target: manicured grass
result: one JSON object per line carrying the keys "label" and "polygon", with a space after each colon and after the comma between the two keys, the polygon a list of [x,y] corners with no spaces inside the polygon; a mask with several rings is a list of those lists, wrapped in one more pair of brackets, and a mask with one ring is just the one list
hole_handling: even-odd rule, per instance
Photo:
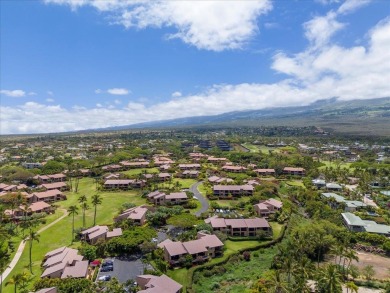
{"label": "manicured grass", "polygon": [[198,188],[197,188],[200,193],[205,197],[207,196],[207,189],[205,185],[203,184],[198,185]]}
{"label": "manicured grass", "polygon": [[168,188],[174,186],[176,182],[179,182],[181,190],[182,189],[187,189],[192,185],[198,181],[194,179],[188,179],[174,178],[172,181],[172,183],[166,182],[158,184],[159,188]]}
{"label": "manicured grass", "polygon": [[136,169],[131,169],[126,171],[120,172],[129,176],[140,174],[145,172],[149,174],[154,173],[159,173],[159,170],[156,168],[134,168]]}
{"label": "manicured grass", "polygon": [[[55,203],[59,208],[68,209],[70,205],[75,205],[79,206],[78,199],[79,195],[86,195],[90,209],[86,211],[86,226],[90,228],[93,224],[93,217],[94,209],[90,202],[91,196],[97,192],[102,197],[102,205],[97,207],[97,213],[96,224],[103,225],[112,223],[114,217],[118,214],[118,210],[124,202],[130,202],[139,205],[146,203],[146,200],[140,196],[138,191],[126,191],[120,192],[96,191],[94,180],[90,178],[84,178],[80,180],[78,193],[70,192],[66,192],[67,200]],[[72,220],[72,216],[68,216],[40,234],[40,238],[39,243],[35,242],[33,244],[32,256],[34,277],[31,286],[42,272],[40,265],[43,258],[46,253],[62,246],[70,246],[71,242]],[[14,274],[22,271],[28,265],[29,261],[28,245],[27,244],[17,265],[5,282]],[[75,229],[82,228],[82,212],[79,207],[79,213],[75,217]],[[12,293],[14,288],[6,287],[3,293]],[[80,242],[76,242],[71,246],[77,248],[80,244]],[[48,216],[54,218],[62,215],[62,213],[57,212],[59,215]]]}
{"label": "manicured grass", "polygon": [[260,151],[260,150],[256,145],[248,144],[250,143],[245,143],[241,145],[243,146],[250,150],[250,152],[257,153],[261,152]]}
{"label": "manicured grass", "polygon": [[263,145],[258,147],[260,151],[264,154],[269,155],[269,151],[272,151],[277,153],[281,152],[279,150],[271,147],[268,147]]}
{"label": "manicured grass", "polygon": [[324,160],[325,161],[321,161],[321,163],[325,164],[325,165],[318,168],[320,170],[322,170],[326,168],[327,167],[331,167],[335,169],[336,169],[338,165],[339,165],[341,169],[345,169],[353,171],[354,169],[355,168],[351,168],[351,163],[342,163],[338,164],[335,162],[328,161]]}
{"label": "manicured grass", "polygon": [[238,293],[247,292],[251,292],[250,288],[258,279],[262,275],[270,268],[273,258],[276,252],[276,248],[270,248],[257,251],[258,256],[255,256],[255,252],[251,252],[251,257],[249,261],[244,261],[234,262],[230,261],[226,264],[222,265],[217,271],[213,271],[211,275],[204,271],[195,273],[194,280],[196,280],[192,287],[195,292],[200,292],[204,293],[213,292],[234,292]]}
{"label": "manicured grass", "polygon": [[250,197],[243,197],[239,199],[225,200],[215,200],[219,205],[228,208],[230,208],[236,205],[241,202],[243,202],[247,203],[250,199]]}
{"label": "manicured grass", "polygon": [[[179,283],[183,285],[184,288],[186,284],[187,280],[188,269],[184,268],[180,268],[180,269],[169,270],[167,273],[167,275]],[[185,288],[184,289],[183,292],[185,292]]]}
{"label": "manicured grass", "polygon": [[302,188],[306,189],[306,188],[302,182],[301,180],[288,180],[290,181],[286,181],[285,183],[290,186],[302,187]]}

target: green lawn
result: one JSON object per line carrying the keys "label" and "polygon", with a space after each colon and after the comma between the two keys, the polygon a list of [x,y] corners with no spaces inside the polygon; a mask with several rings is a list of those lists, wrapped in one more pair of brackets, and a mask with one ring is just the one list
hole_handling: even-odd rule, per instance
{"label": "green lawn", "polygon": [[250,199],[250,197],[243,197],[239,199],[225,200],[215,200],[215,202],[219,204],[219,205],[223,207],[230,208],[236,205],[241,202],[243,202],[247,203]]}
{"label": "green lawn", "polygon": [[[40,243],[34,242],[32,253],[34,278],[31,284],[41,275],[42,271],[40,266],[43,258],[46,253],[62,246],[69,246],[71,242],[72,217],[69,216],[54,225],[40,234]],[[97,225],[112,224],[114,215],[116,216],[121,205],[126,202],[131,202],[137,205],[146,203],[146,200],[139,195],[137,191],[111,192],[103,191],[105,192],[98,192],[102,198],[102,205],[98,206],[97,213]],[[78,205],[78,200],[79,195],[85,194],[90,202],[92,195],[96,193],[94,180],[90,178],[84,178],[80,180],[78,194],[71,192],[66,192],[67,200],[55,203],[58,207],[66,209],[72,205]],[[10,276],[23,270],[28,264],[28,260],[29,256],[27,246],[26,246],[20,259],[14,270],[11,272]],[[93,207],[89,202],[90,209],[86,211],[86,225],[89,227],[93,225]],[[79,209],[79,214],[75,216],[75,229],[82,227],[82,213]],[[5,288],[4,293],[12,293],[14,289],[10,286]],[[50,216],[54,218],[59,216],[63,213],[57,212],[56,215]],[[81,243],[75,242],[72,247],[77,247]],[[8,277],[5,282],[10,278]]]}
{"label": "green lawn", "polygon": [[[187,277],[188,269],[184,268],[180,268],[180,269],[169,270],[167,273],[167,275],[179,283],[183,285],[184,288],[187,281]],[[185,290],[184,291],[185,293]]]}
{"label": "green lawn", "polygon": [[286,181],[285,183],[290,186],[302,187],[302,188],[306,189],[306,188],[302,182],[301,180],[288,180],[290,181]]}
{"label": "green lawn", "polygon": [[333,162],[324,160],[320,162],[326,165],[317,168],[320,170],[322,170],[326,168],[327,167],[331,167],[335,169],[339,165],[341,169],[345,169],[353,171],[354,168],[351,168],[351,163],[342,163],[338,164],[335,162]]}
{"label": "green lawn", "polygon": [[245,143],[241,145],[250,150],[250,152],[257,153],[261,152],[260,151],[260,150],[256,145],[248,144],[250,143]]}
{"label": "green lawn", "polygon": [[179,182],[180,186],[180,188],[185,189],[187,189],[192,185],[198,181],[194,179],[186,179],[178,178],[174,178],[171,183],[166,182],[158,184],[158,187],[161,188],[168,188],[174,186],[176,182]]}
{"label": "green lawn", "polygon": [[197,188],[200,193],[205,197],[207,196],[207,189],[203,183],[197,186],[199,187]]}
{"label": "green lawn", "polygon": [[264,154],[269,155],[269,151],[273,151],[278,153],[281,152],[277,149],[270,147],[268,147],[263,145],[258,147],[260,151]]}
{"label": "green lawn", "polygon": [[136,169],[131,169],[126,171],[120,172],[129,176],[140,174],[145,172],[150,174],[153,173],[159,173],[159,170],[156,168],[134,168]]}

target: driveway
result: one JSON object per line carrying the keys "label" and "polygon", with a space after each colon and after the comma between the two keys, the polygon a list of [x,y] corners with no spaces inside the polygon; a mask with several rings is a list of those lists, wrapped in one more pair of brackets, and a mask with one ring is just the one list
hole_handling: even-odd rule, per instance
{"label": "driveway", "polygon": [[198,182],[194,184],[188,189],[194,194],[194,197],[199,200],[202,206],[200,210],[194,214],[197,216],[201,216],[200,215],[205,212],[209,209],[209,203],[207,199],[203,197],[203,196],[198,190],[198,186],[203,183],[202,182]]}
{"label": "driveway", "polygon": [[116,277],[120,283],[124,283],[128,280],[135,280],[138,275],[142,275],[144,272],[145,267],[149,269],[153,268],[148,264],[144,264],[140,259],[131,260],[112,258],[114,265],[114,270],[109,272],[100,272],[100,269],[98,275],[97,279],[98,277],[105,275],[109,275],[112,277]]}

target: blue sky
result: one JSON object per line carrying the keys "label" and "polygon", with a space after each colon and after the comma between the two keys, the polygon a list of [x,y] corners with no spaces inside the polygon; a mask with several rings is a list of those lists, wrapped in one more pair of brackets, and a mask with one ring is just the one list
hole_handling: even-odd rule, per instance
{"label": "blue sky", "polygon": [[26,1],[2,0],[1,7],[0,134],[68,131],[128,124],[181,117],[217,114],[236,110],[257,109],[279,106],[305,105],[320,99],[335,97],[342,99],[366,99],[390,96],[390,5],[388,1],[351,0],[275,1],[268,0],[250,1],[186,1],[66,0]]}

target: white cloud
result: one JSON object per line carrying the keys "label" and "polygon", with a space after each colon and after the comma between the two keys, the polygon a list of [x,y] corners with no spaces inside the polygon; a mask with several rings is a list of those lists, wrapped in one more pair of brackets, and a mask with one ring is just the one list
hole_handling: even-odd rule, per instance
{"label": "white cloud", "polygon": [[316,0],[314,1],[324,5],[327,5],[340,2],[340,0]]}
{"label": "white cloud", "polygon": [[54,99],[50,98],[47,98],[46,101],[47,102],[51,103],[54,102]]}
{"label": "white cloud", "polygon": [[10,97],[22,97],[26,96],[26,92],[22,90],[0,90],[0,93],[3,95]]}
{"label": "white cloud", "polygon": [[258,32],[257,19],[260,15],[265,14],[272,9],[271,0],[233,1],[181,1],[147,0],[130,1],[108,0],[103,1],[95,0],[45,0],[46,3],[50,3],[68,5],[73,9],[88,5],[93,7],[102,12],[108,13],[113,23],[120,24],[128,28],[133,28],[144,29],[150,27],[154,28],[169,27],[175,28],[176,32],[167,36],[167,39],[180,39],[187,44],[193,45],[199,49],[203,49],[217,51],[221,51],[227,49],[237,49],[241,48]]}
{"label": "white cloud", "polygon": [[350,13],[370,3],[373,0],[346,0],[339,8],[337,12],[341,14],[345,14]]}
{"label": "white cloud", "polygon": [[182,93],[178,91],[174,91],[176,92],[173,92],[171,96],[174,98],[177,98],[182,96]]}
{"label": "white cloud", "polygon": [[274,22],[266,22],[265,24],[264,22],[264,27],[268,29],[275,29],[280,27],[280,25],[278,23]]}
{"label": "white cloud", "polygon": [[53,92],[49,90],[48,92],[47,90],[47,94],[51,96],[55,95],[54,94]]}
{"label": "white cloud", "polygon": [[28,94],[27,95],[31,96],[35,96],[38,94],[34,92],[28,92]]}
{"label": "white cloud", "polygon": [[101,94],[103,91],[100,89],[96,89],[95,92],[97,94]]}
{"label": "white cloud", "polygon": [[315,48],[321,47],[327,44],[335,33],[344,27],[344,25],[336,20],[337,14],[331,10],[327,15],[323,16],[318,16],[305,23],[304,22],[305,36],[312,44]]}
{"label": "white cloud", "polygon": [[128,89],[122,88],[111,88],[113,89],[108,89],[107,92],[108,93],[112,95],[128,95],[130,93]]}
{"label": "white cloud", "polygon": [[114,104],[118,105],[122,103],[121,100],[117,99],[115,99],[114,102]]}
{"label": "white cloud", "polygon": [[363,46],[342,47],[329,42],[324,46],[313,49],[315,41],[305,50],[292,56],[282,52],[275,55],[272,68],[278,72],[287,75],[287,78],[277,83],[271,84],[244,83],[235,85],[213,85],[208,89],[195,95],[176,97],[169,101],[147,106],[142,102],[130,102],[123,108],[108,109],[99,103],[93,109],[80,108],[66,109],[58,105],[41,105],[32,101],[16,107],[8,107],[0,105],[0,133],[4,134],[13,133],[27,133],[68,131],[122,125],[159,120],[192,116],[220,114],[226,112],[280,106],[306,105],[316,100],[337,97],[343,100],[378,98],[390,96],[390,49],[390,17],[381,21],[367,33],[367,45]]}

